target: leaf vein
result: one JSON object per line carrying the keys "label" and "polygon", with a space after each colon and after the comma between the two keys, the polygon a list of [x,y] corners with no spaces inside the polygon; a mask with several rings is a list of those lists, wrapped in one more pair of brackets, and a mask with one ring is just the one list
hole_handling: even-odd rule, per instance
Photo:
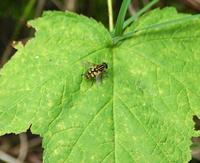
{"label": "leaf vein", "polygon": [[[143,128],[145,131],[150,137],[155,144],[155,145],[159,145],[156,143],[156,141],[153,137],[148,130],[138,118],[129,108],[123,101],[119,95],[118,96],[119,100],[121,101],[124,106],[129,112],[138,122]],[[167,159],[169,163],[173,162],[169,160],[167,156],[166,156],[164,151],[160,148],[158,148],[166,159],[166,161]]]}
{"label": "leaf vein", "polygon": [[104,110],[107,106],[112,100],[111,98],[110,100],[105,103],[102,107],[103,108],[99,109],[95,115],[89,122],[86,126],[81,132],[77,139],[76,140],[73,144],[70,150],[68,155],[64,160],[64,162],[68,160],[74,148],[80,139],[89,127],[94,121],[103,110],[104,112]]}

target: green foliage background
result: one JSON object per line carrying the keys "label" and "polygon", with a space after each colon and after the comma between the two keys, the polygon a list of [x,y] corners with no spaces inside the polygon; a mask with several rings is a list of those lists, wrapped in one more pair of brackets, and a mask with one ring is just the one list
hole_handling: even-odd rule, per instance
{"label": "green foliage background", "polygon": [[[198,39],[199,33],[193,32],[199,28],[198,21],[184,23],[156,30],[149,30],[143,33],[137,33],[134,39],[127,40],[119,44],[118,47],[112,48],[110,35],[103,26],[92,20],[72,14],[64,15],[57,13],[53,14],[49,12],[44,17],[32,22],[33,26],[37,29],[36,38],[31,40],[25,48],[18,46],[18,52],[0,73],[0,98],[1,134],[14,132],[19,133],[26,130],[32,124],[31,130],[43,137],[44,157],[45,162],[51,162],[57,159],[70,161],[86,159],[89,163],[93,159],[109,161],[132,160],[136,161],[156,160],[160,162],[176,162],[190,160],[190,137],[200,135],[193,132],[194,124],[191,117],[199,114],[198,102],[198,75],[199,71],[198,60],[199,43]],[[14,54],[10,41],[32,38],[33,32],[27,29],[26,24],[27,20],[35,18],[38,4],[36,0],[32,5],[26,1],[15,1],[8,0],[0,2],[0,46],[0,67]],[[98,63],[106,60],[110,66],[101,87],[91,86],[91,83],[81,78],[80,74],[84,72],[81,62],[87,60]],[[76,8],[76,12],[90,16],[101,22],[107,27],[108,21],[106,1],[80,0]],[[141,28],[146,25],[184,16],[171,9],[162,13],[162,19],[154,12],[133,24],[126,32]],[[198,11],[188,7],[179,1],[167,1],[160,2],[157,6],[161,7],[174,5],[180,12],[198,13]],[[49,0],[43,5],[43,10],[60,10]],[[113,6],[115,20],[121,2],[117,1]],[[92,151],[87,151],[88,155],[83,154],[78,157],[81,147],[85,150],[90,148]],[[96,107],[96,102],[102,95],[105,96]],[[139,2],[137,7],[142,8],[145,3]],[[129,86],[134,91],[134,95],[128,91]],[[114,113],[118,116],[115,124]],[[113,92],[118,92],[120,97],[116,96]],[[72,24],[79,22],[76,28]],[[126,97],[130,93],[131,100]],[[123,108],[123,112],[115,106]],[[66,21],[73,22],[70,26]],[[101,124],[98,130],[94,128]],[[87,143],[93,139],[93,144]],[[67,152],[62,152],[67,146]],[[52,26],[58,30],[51,30]],[[155,17],[154,21],[149,17]],[[66,31],[66,25],[70,30]],[[81,56],[87,53],[89,56]],[[71,79],[72,71],[74,77]],[[64,143],[62,137],[66,138]],[[134,146],[130,145],[131,140]],[[70,31],[75,35],[70,35]],[[76,127],[76,123],[81,124]],[[117,139],[113,139],[115,134]],[[72,39],[75,36],[77,40]],[[135,124],[130,126],[126,124]]]}
{"label": "green foliage background", "polygon": [[[194,130],[193,115],[200,116],[199,107],[199,66],[200,57],[199,52],[200,20],[197,19],[159,28],[140,31],[146,26],[180,18],[185,18],[189,15],[179,14],[172,7],[161,10],[157,9],[145,15],[129,27],[126,32],[137,30],[138,32],[131,38],[123,41],[113,47],[111,36],[104,26],[91,19],[71,13],[53,12],[46,12],[43,17],[29,23],[36,29],[36,35],[25,47],[19,46],[16,54],[0,73],[0,117],[0,135],[11,132],[18,133],[25,131],[31,126],[31,132],[43,136],[44,162],[144,162],[148,159],[148,162],[186,162],[191,159],[190,153],[191,137],[198,135]],[[108,72],[101,85],[93,85],[82,76],[84,69],[81,65],[85,61],[90,61],[96,63],[106,62],[109,66]]]}

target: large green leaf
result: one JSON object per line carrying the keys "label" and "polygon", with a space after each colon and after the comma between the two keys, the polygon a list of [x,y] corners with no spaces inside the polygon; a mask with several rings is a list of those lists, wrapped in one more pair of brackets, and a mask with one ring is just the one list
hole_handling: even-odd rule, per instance
{"label": "large green leaf", "polygon": [[[135,30],[139,31],[132,37],[112,47],[112,39],[109,33],[102,25],[91,19],[71,13],[55,12],[46,12],[43,17],[29,23],[36,29],[36,36],[24,47],[19,47],[16,54],[0,73],[0,135],[13,132],[18,133],[23,132],[31,126],[31,132],[43,136],[44,162],[56,163],[67,162],[77,163],[82,162],[119,162],[160,162],[187,162],[190,158],[191,137],[196,135],[192,119],[192,115],[200,116],[200,85],[200,45],[200,20],[194,20],[159,28],[140,31],[140,29],[152,24],[164,22],[169,20],[187,17],[189,15],[179,14],[172,8],[168,8],[161,10],[157,9],[143,16],[125,32],[129,32]],[[82,76],[85,70],[83,62],[108,63],[109,68],[101,84],[96,84],[89,81]]]}

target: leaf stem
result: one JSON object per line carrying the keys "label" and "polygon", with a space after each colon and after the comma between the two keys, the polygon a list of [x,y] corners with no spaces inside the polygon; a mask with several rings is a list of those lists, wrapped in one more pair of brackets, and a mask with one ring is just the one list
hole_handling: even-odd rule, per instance
{"label": "leaf stem", "polygon": [[115,30],[114,36],[118,36],[122,35],[123,29],[123,25],[126,13],[128,8],[131,1],[132,0],[123,0],[119,13],[117,19]]}
{"label": "leaf stem", "polygon": [[133,16],[128,19],[124,22],[123,29],[124,29],[128,26],[133,22],[136,20],[143,14],[148,10],[160,0],[154,0],[149,3],[137,13]]}
{"label": "leaf stem", "polygon": [[109,31],[112,32],[113,30],[113,11],[112,4],[112,0],[107,0],[108,11],[109,23]]}

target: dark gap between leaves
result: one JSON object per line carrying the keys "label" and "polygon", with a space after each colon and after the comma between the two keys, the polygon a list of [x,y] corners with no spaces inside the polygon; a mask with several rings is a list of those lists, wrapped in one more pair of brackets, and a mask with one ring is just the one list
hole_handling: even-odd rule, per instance
{"label": "dark gap between leaves", "polygon": [[[23,162],[30,163],[42,163],[42,155],[43,151],[42,146],[42,139],[40,136],[32,134],[30,130],[29,130],[25,133],[17,134],[7,134],[3,136],[0,136],[0,163],[5,163],[5,161],[2,161],[2,158],[4,158],[4,154],[5,154],[16,160],[20,157],[21,159],[25,159],[24,160]],[[21,153],[20,151],[21,149]],[[3,151],[3,155],[2,153]]]}
{"label": "dark gap between leaves", "polygon": [[[191,148],[192,160],[188,162],[190,163],[200,163],[200,137],[193,137],[191,138],[193,145],[192,143]],[[199,131],[200,129],[200,118],[198,116],[194,115],[193,117],[194,125],[194,130]]]}

